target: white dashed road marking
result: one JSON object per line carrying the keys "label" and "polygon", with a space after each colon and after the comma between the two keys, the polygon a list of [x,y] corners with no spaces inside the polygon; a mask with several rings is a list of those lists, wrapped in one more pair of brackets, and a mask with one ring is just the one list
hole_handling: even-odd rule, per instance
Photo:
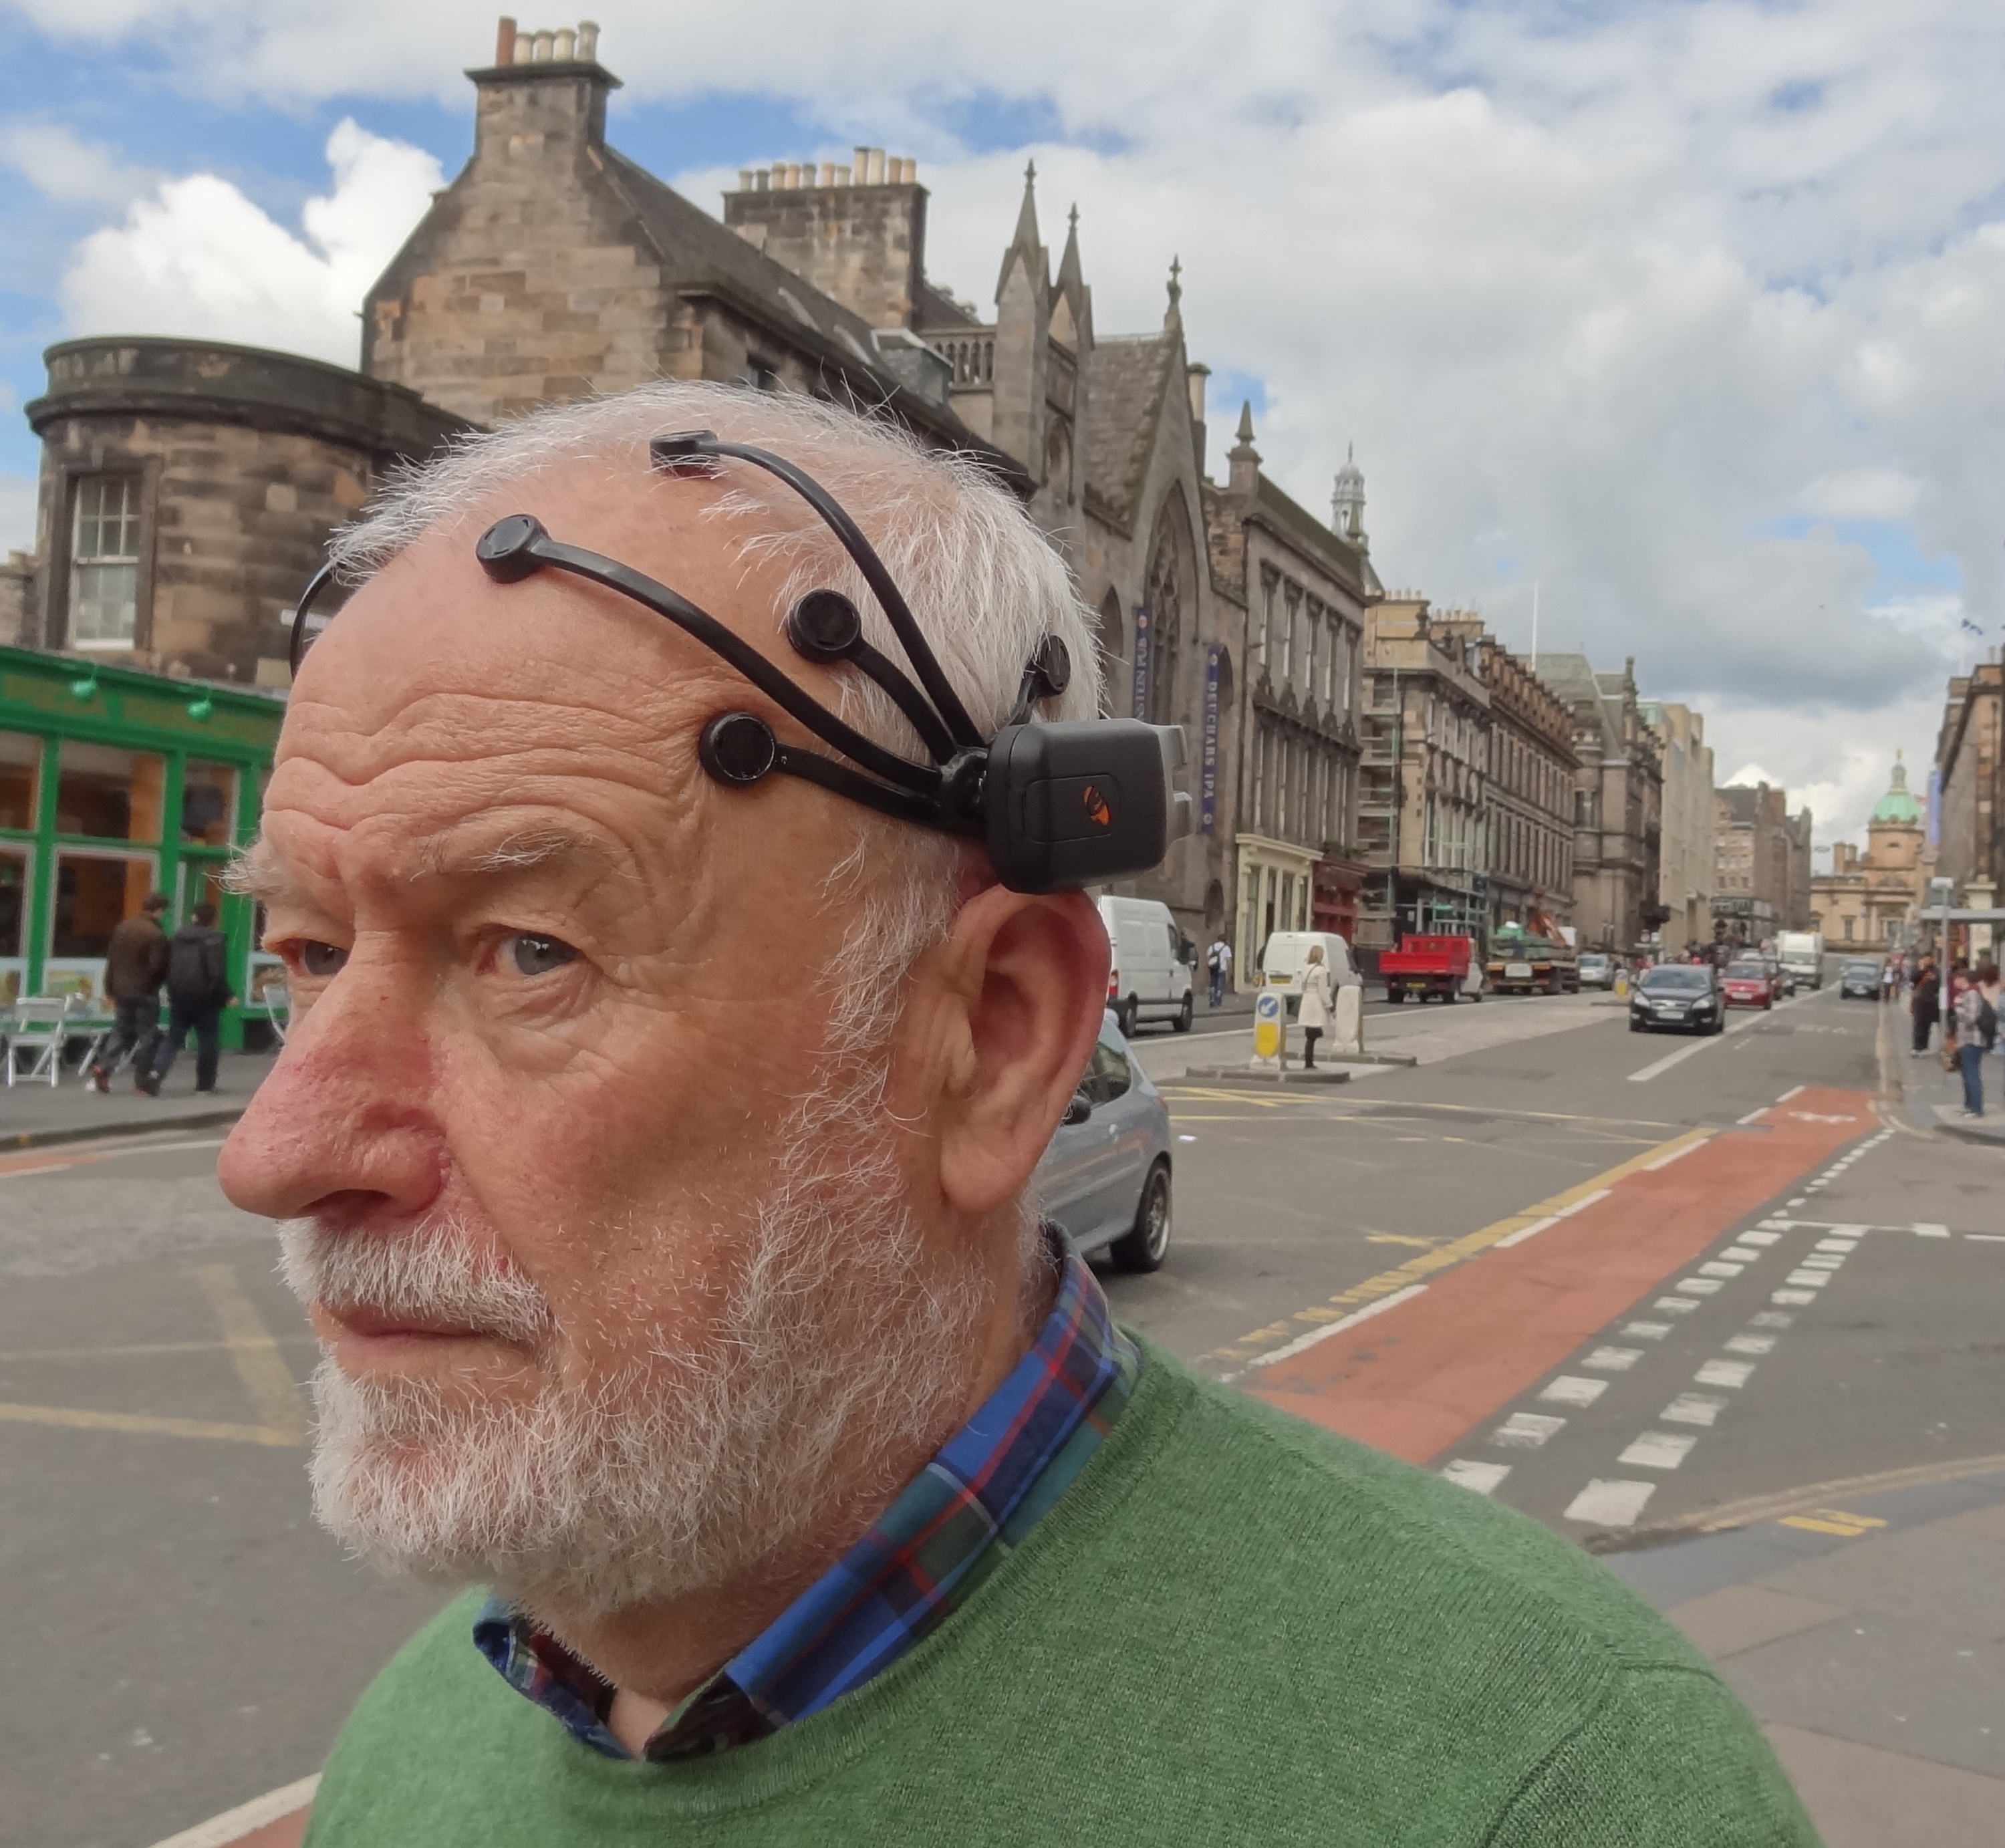
{"label": "white dashed road marking", "polygon": [[1548,1384],[1538,1396],[1543,1401],[1584,1407],[1590,1405],[1607,1390],[1608,1380],[1561,1375]]}
{"label": "white dashed road marking", "polygon": [[1440,1474],[1448,1481],[1483,1495],[1491,1495],[1508,1474],[1510,1466],[1477,1460],[1456,1460],[1445,1465]]}
{"label": "white dashed road marking", "polygon": [[1604,1527],[1627,1527],[1633,1525],[1654,1491],[1656,1483],[1598,1479],[1592,1479],[1564,1510],[1565,1518],[1578,1522]]}
{"label": "white dashed road marking", "polygon": [[1618,1462],[1626,1466],[1671,1470],[1677,1468],[1698,1442],[1695,1436],[1649,1431],[1634,1441],[1618,1457]]}
{"label": "white dashed road marking", "polygon": [[1680,1394],[1659,1414],[1660,1418],[1670,1422],[1711,1427],[1715,1422],[1719,1412],[1727,1406],[1729,1400],[1694,1393]]}
{"label": "white dashed road marking", "polygon": [[1492,1433],[1492,1442],[1512,1448],[1539,1448],[1568,1422],[1564,1417],[1521,1411],[1513,1414]]}

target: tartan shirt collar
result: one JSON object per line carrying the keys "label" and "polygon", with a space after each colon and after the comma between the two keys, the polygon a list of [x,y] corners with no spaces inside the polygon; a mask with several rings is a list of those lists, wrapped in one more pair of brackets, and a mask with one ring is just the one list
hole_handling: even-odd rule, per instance
{"label": "tartan shirt collar", "polygon": [[[1048,1512],[1127,1405],[1140,1368],[1139,1351],[1112,1323],[1104,1293],[1083,1259],[1066,1252],[1057,1302],[1033,1345],[998,1387],[851,1549],[758,1636],[680,1702],[646,1744],[644,1758],[658,1762],[715,1751],[758,1739],[816,1711],[881,1672],[948,1615]],[[597,1673],[527,1616],[491,1597],[473,1625],[476,1646],[512,1687],[556,1716],[578,1740],[609,1758],[632,1756],[605,1723],[613,1690]]]}

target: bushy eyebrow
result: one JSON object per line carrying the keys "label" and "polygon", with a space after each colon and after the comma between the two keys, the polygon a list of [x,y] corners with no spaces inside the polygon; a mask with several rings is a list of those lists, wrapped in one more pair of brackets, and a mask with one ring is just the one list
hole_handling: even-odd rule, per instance
{"label": "bushy eyebrow", "polygon": [[[492,877],[518,873],[561,863],[606,880],[632,871],[620,856],[595,837],[561,827],[541,826],[518,830],[489,847],[470,853],[458,851],[450,835],[427,841],[409,879],[412,884],[427,878]],[[286,867],[269,841],[261,837],[241,852],[225,875],[225,888],[269,905],[279,902],[311,903],[311,895],[304,884]]]}

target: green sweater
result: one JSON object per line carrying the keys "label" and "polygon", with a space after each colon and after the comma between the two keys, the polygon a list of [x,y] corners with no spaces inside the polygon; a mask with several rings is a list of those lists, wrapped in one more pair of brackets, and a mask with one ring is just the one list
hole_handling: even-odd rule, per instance
{"label": "green sweater", "polygon": [[1529,1520],[1455,1487],[1200,1379],[1150,1347],[1136,1394],[1108,1439],[1022,1546],[937,1630],[869,1684],[766,1740],[700,1759],[657,1765],[602,1758],[502,1681],[469,1640],[478,1597],[458,1601],[423,1630],[365,1694],[336,1745],[315,1804],[306,1848],[558,1848],[569,1843],[827,1847],[1087,1843],[1097,1848],[1311,1843],[1356,1848],[1768,1848],[1815,1843],[1814,1834],[1751,1720],[1690,1646],[1601,1566]]}

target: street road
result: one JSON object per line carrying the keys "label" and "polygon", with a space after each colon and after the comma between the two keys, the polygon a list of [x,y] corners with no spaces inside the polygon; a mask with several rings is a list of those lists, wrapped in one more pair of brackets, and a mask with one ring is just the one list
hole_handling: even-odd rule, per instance
{"label": "street road", "polygon": [[[1118,1315],[1215,1377],[1438,1471],[1546,1523],[1641,1581],[1690,1554],[1670,1544],[1764,1496],[1793,1513],[1792,1547],[1843,1548],[1859,1533],[1814,1511],[1856,1507],[1863,1481],[1951,1482],[2005,1463],[1997,1308],[2005,1292],[2000,1153],[1913,1133],[1880,1108],[1880,1010],[1826,990],[1705,1042],[1631,1035],[1623,1010],[1596,996],[1373,1011],[1371,1043],[1417,1052],[1426,1063],[1370,1069],[1333,1091],[1269,1095],[1175,1075],[1243,1056],[1244,1031],[1146,1035],[1140,1057],[1164,1086],[1178,1136],[1176,1245],[1160,1274],[1105,1277]],[[139,1848],[314,1770],[355,1693],[437,1597],[386,1585],[346,1562],[311,1525],[302,1469],[311,1340],[273,1271],[269,1232],[223,1203],[211,1174],[219,1133],[28,1153],[0,1160],[0,1601],[19,1613],[0,1703],[0,1773],[9,1839],[47,1848]],[[1968,1771],[1980,1803],[2005,1768],[1976,1722],[1936,1755]],[[1974,1706],[2005,1692],[2004,1621],[1969,1654]]]}

